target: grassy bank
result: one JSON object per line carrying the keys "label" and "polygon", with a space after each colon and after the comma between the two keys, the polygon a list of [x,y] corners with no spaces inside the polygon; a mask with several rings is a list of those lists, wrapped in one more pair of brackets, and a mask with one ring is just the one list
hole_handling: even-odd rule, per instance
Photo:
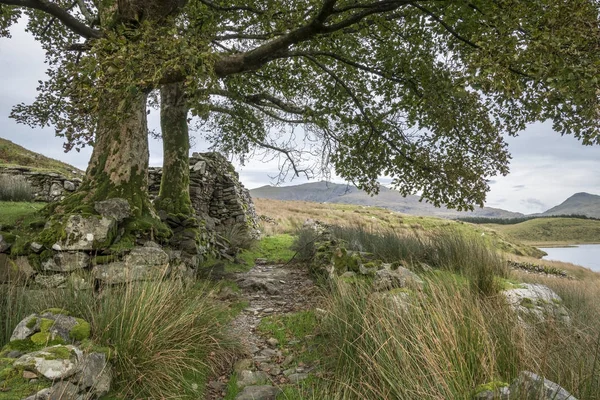
{"label": "grassy bank", "polygon": [[16,224],[17,222],[43,208],[47,204],[43,203],[19,202],[14,202],[0,201],[0,226],[11,226]]}
{"label": "grassy bank", "polygon": [[539,218],[512,225],[488,224],[486,226],[510,237],[518,241],[531,245],[540,246],[577,244],[588,243],[600,243],[600,221],[572,218]]}
{"label": "grassy bank", "polygon": [[308,220],[317,220],[327,224],[341,226],[360,226],[372,232],[378,232],[393,231],[402,236],[427,236],[433,234],[448,232],[459,235],[465,234],[482,236],[489,243],[498,250],[512,254],[539,258],[544,254],[536,248],[522,243],[494,230],[484,226],[433,217],[425,217],[402,214],[381,208],[341,204],[316,203],[300,201],[284,201],[265,199],[254,199],[258,214],[266,216],[271,222],[263,223],[265,232],[270,233],[293,233]]}

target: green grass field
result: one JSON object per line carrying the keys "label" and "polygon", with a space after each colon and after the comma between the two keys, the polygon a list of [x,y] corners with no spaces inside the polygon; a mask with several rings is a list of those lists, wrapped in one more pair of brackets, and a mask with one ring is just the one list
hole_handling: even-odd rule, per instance
{"label": "green grass field", "polygon": [[15,202],[0,202],[0,226],[12,226],[21,219],[36,212],[44,207],[46,203]]}
{"label": "green grass field", "polygon": [[569,218],[539,218],[513,225],[509,225],[487,224],[486,226],[523,243],[534,245],[553,245],[583,243],[600,243],[600,221]]}

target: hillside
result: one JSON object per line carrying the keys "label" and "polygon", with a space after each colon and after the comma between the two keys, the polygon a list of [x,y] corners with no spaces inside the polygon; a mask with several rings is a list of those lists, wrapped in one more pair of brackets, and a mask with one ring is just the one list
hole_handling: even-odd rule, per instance
{"label": "hillside", "polygon": [[600,218],[600,196],[583,192],[581,193],[577,193],[570,197],[562,203],[540,214],[545,216],[554,215],[585,215],[589,217]]}
{"label": "hillside", "polygon": [[592,243],[600,243],[600,221],[569,218],[539,218],[512,225],[485,224],[487,226],[512,238],[530,244],[539,244]]}
{"label": "hillside", "polygon": [[69,178],[77,177],[83,175],[82,171],[73,166],[51,158],[46,157],[38,153],[33,152],[6,139],[0,138],[0,167],[9,167],[20,166],[27,167],[32,170],[57,172]]}
{"label": "hillside", "polygon": [[473,235],[477,237],[484,237],[487,242],[497,249],[513,255],[520,255],[538,258],[545,254],[537,248],[523,244],[501,233],[482,225],[478,225],[434,217],[405,215],[382,208],[343,204],[330,204],[300,201],[286,201],[256,198],[255,203],[257,213],[266,217],[267,221],[264,225],[266,234],[281,233],[293,233],[308,220],[315,220],[332,225],[352,227],[361,226],[373,231],[385,232],[392,231],[400,235],[429,235],[437,233],[450,231],[466,235]]}
{"label": "hillside", "polygon": [[250,191],[253,198],[262,198],[280,200],[290,200],[307,201],[323,203],[339,203],[380,207],[408,214],[434,216],[446,218],[451,218],[471,216],[478,217],[511,218],[522,217],[524,214],[488,207],[476,208],[474,212],[458,212],[444,207],[438,208],[428,203],[420,202],[418,196],[410,196],[404,197],[396,191],[381,186],[380,194],[371,196],[365,192],[351,185],[338,184],[321,181],[293,186],[280,187],[264,186]]}

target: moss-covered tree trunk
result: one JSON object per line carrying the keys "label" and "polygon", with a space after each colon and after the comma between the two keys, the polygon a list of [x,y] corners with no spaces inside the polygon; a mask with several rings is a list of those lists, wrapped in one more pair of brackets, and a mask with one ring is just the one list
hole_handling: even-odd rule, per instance
{"label": "moss-covered tree trunk", "polygon": [[163,144],[163,169],[159,195],[155,203],[157,209],[162,210],[169,214],[183,214],[188,216],[193,214],[189,191],[189,137],[187,117],[189,109],[187,105],[182,83],[168,84],[161,87],[161,125]]}
{"label": "moss-covered tree trunk", "polygon": [[[64,212],[68,213],[87,205],[93,207],[94,202],[114,198],[122,198],[127,200],[131,208],[133,217],[140,217],[144,215],[155,215],[148,196],[148,165],[149,159],[146,104],[148,94],[140,93],[129,102],[127,112],[115,117],[112,113],[108,113],[99,115],[95,142],[93,151],[83,184],[75,195],[66,199],[58,207]],[[106,107],[110,107],[112,102],[106,100]]]}

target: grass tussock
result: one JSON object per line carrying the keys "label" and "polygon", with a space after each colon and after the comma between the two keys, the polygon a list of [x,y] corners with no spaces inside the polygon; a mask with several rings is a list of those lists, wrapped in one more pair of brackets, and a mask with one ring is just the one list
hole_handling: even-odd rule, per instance
{"label": "grass tussock", "polygon": [[175,281],[145,282],[106,289],[100,296],[96,296],[90,291],[59,290],[47,291],[35,291],[5,285],[0,287],[0,317],[2,332],[0,345],[7,342],[14,327],[23,318],[29,314],[50,307],[64,308],[89,321],[92,327],[92,337],[96,344],[110,347],[115,351],[111,357],[115,371],[115,398],[198,398],[202,393],[207,376],[211,374],[236,352],[235,338],[227,335],[223,322],[223,312],[213,304],[207,295],[207,287],[188,288]]}
{"label": "grass tussock", "polygon": [[431,235],[400,235],[392,230],[380,231],[371,231],[362,226],[348,227],[342,227],[336,226],[331,229],[334,236],[347,242],[351,249],[372,253],[380,259],[386,262],[392,262],[401,260],[415,266],[425,264],[431,267],[452,272],[465,276],[476,291],[486,294],[496,293],[499,289],[497,277],[507,278],[509,273],[505,260],[484,240],[479,236],[464,234],[453,231],[446,231]]}
{"label": "grass tussock", "polygon": [[33,201],[33,193],[32,188],[28,181],[24,177],[0,174],[0,201],[21,202],[29,202]]}
{"label": "grass tussock", "polygon": [[329,349],[328,366],[334,372],[323,384],[327,399],[441,399],[471,399],[479,385],[497,381],[510,382],[522,370],[534,371],[562,385],[578,398],[600,399],[600,372],[598,366],[597,322],[595,328],[575,317],[571,327],[551,322],[525,327],[499,297],[480,296],[473,292],[462,290],[457,282],[437,279],[433,275],[428,281],[427,290],[411,293],[405,306],[400,306],[389,297],[372,295],[366,287],[339,282],[334,283],[326,308],[327,313],[321,325],[321,336],[325,339],[324,349]]}

